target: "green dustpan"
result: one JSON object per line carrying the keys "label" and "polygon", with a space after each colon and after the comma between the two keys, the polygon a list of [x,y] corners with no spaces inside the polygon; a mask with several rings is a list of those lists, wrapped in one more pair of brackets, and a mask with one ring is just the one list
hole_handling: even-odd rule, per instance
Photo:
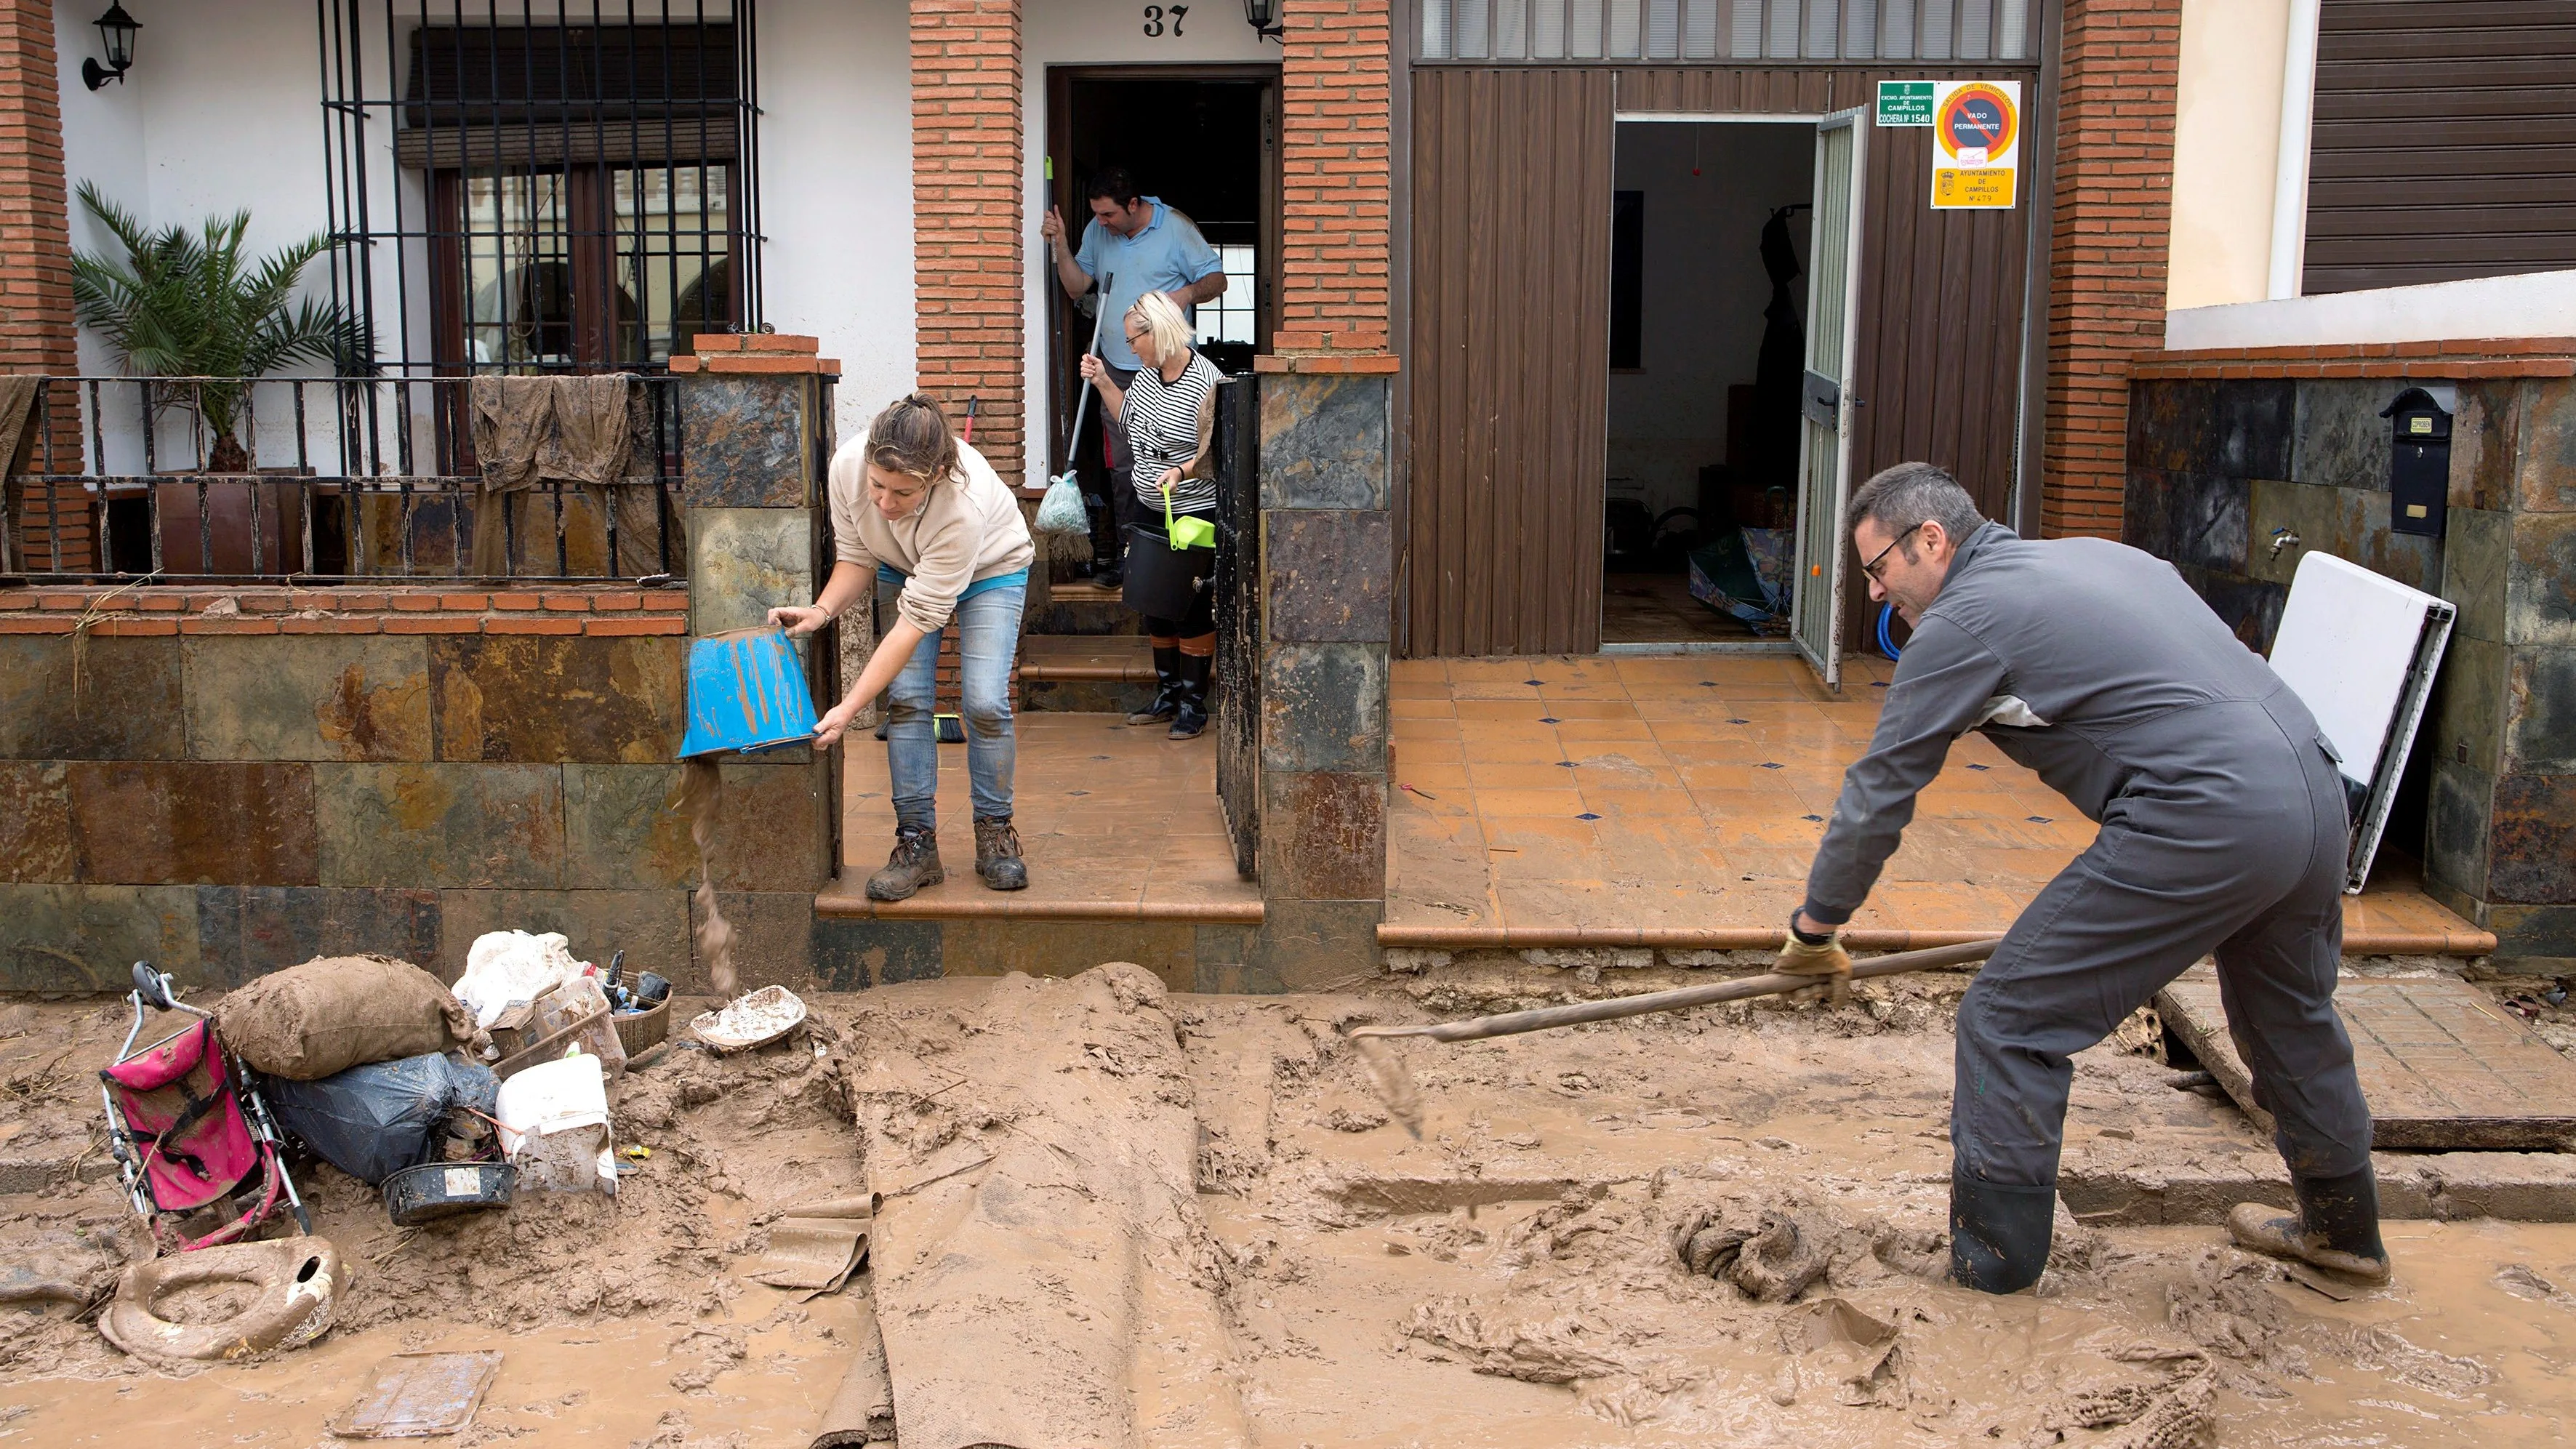
{"label": "green dustpan", "polygon": [[1167,537],[1172,549],[1213,548],[1216,542],[1216,531],[1212,520],[1203,516],[1176,517],[1171,510],[1171,488],[1166,484],[1162,488],[1166,513]]}

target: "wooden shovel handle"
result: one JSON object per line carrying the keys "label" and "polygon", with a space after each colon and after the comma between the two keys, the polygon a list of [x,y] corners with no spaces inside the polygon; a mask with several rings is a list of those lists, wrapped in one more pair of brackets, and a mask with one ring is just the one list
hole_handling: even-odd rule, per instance
{"label": "wooden shovel handle", "polygon": [[[1351,1037],[1425,1037],[1444,1042],[1484,1039],[1783,993],[1819,985],[1823,978],[1776,973],[1706,985],[1514,1012],[1456,1022],[1417,1026],[1362,1026],[1349,1029]],[[1953,945],[1878,956],[1854,962],[1851,977],[1855,981],[1983,961],[1999,946],[2000,936]]]}

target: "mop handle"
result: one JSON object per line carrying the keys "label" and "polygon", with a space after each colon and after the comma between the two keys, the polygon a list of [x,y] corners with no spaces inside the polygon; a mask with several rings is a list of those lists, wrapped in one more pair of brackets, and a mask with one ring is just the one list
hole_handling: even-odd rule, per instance
{"label": "mop handle", "polygon": [[[1090,397],[1095,389],[1086,378],[1079,396],[1076,414],[1064,448],[1069,472]],[[1098,291],[1101,300],[1096,312],[1094,333],[1084,355],[1088,356],[1097,352],[1100,334],[1106,318],[1106,303],[1115,274],[1105,272],[1100,280]]]}

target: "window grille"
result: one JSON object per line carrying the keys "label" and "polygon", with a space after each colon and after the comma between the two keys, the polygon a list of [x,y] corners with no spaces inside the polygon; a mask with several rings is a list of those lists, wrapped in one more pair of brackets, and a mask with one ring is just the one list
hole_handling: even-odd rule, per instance
{"label": "window grille", "polygon": [[328,135],[332,289],[369,337],[375,371],[406,377],[494,372],[656,370],[696,332],[752,329],[759,319],[753,0],[322,0],[323,105]]}
{"label": "window grille", "polygon": [[1535,62],[1717,62],[1868,63],[1895,60],[2034,63],[2037,51],[2029,0],[1420,0],[1417,58],[1424,61]]}

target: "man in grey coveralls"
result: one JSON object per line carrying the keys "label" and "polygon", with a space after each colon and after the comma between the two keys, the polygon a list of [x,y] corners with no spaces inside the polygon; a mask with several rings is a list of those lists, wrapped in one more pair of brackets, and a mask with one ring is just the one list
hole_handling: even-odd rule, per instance
{"label": "man in grey coveralls", "polygon": [[2388,1277],[2371,1168],[2371,1123],[2332,996],[2339,966],[2348,819],[2341,775],[2312,714],[2266,662],[2236,640],[2167,563],[2115,542],[2086,538],[2031,542],[1981,518],[1965,489],[1939,468],[1912,462],[1874,476],[1852,498],[1846,521],[1876,599],[1890,599],[1912,626],[1867,754],[1849,769],[1780,965],[1842,989],[1849,967],[1838,932],[1865,898],[1956,737],[1975,728],[2101,826],[2096,841],[2042,890],[2015,921],[1958,1010],[1953,1122],[1952,1277],[1970,1287],[2009,1293],[2037,1281],[2048,1255],[2072,1054],[2095,1044],[2175,976],[2214,951],[2230,1028],[2294,1179],[2300,1216],[2240,1205],[2229,1227],[2244,1245],[2378,1282]]}

